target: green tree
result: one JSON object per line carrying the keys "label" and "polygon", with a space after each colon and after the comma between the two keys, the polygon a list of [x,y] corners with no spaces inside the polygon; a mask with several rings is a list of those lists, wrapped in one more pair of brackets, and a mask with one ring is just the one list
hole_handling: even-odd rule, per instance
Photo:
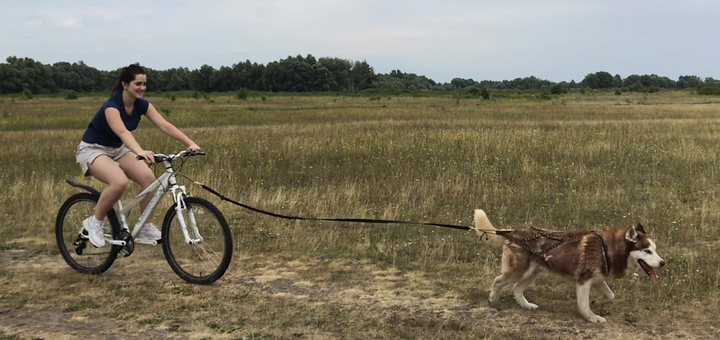
{"label": "green tree", "polygon": [[600,71],[595,73],[595,74],[597,78],[597,88],[603,89],[612,88],[614,83],[614,79],[612,75],[609,73],[604,71]]}
{"label": "green tree", "polygon": [[350,72],[352,88],[351,91],[360,91],[366,89],[371,88],[376,76],[372,67],[365,61],[360,62],[356,61],[353,66]]}
{"label": "green tree", "polygon": [[271,91],[294,92],[304,92],[313,91],[317,83],[317,76],[315,68],[311,63],[316,60],[310,54],[307,59],[299,55],[296,57],[289,56],[289,57],[276,62],[272,62],[267,65],[263,78],[265,89]]}
{"label": "green tree", "polygon": [[348,91],[352,88],[350,75],[352,67],[352,63],[347,60],[336,58],[319,58],[318,64],[325,68],[331,74],[331,79],[328,79],[329,83],[329,91]]}
{"label": "green tree", "polygon": [[621,88],[623,86],[623,82],[622,77],[618,74],[616,74],[613,78],[613,87],[617,88]]}
{"label": "green tree", "polygon": [[680,76],[676,84],[677,87],[682,89],[687,88],[695,88],[703,84],[703,82],[699,77],[694,75],[690,76],[685,75],[687,76]]}
{"label": "green tree", "polygon": [[625,87],[629,87],[635,84],[641,83],[641,81],[640,76],[636,74],[633,74],[629,76],[623,81],[623,86]]}
{"label": "green tree", "polygon": [[585,77],[581,83],[581,86],[590,88],[595,89],[601,89],[612,88],[615,82],[615,78],[609,73],[604,71],[600,71],[598,72],[589,74]]}
{"label": "green tree", "polygon": [[20,75],[17,69],[11,65],[7,64],[0,64],[0,93],[20,93],[23,89],[23,85],[21,80]]}
{"label": "green tree", "polygon": [[563,84],[554,84],[550,86],[550,93],[553,94],[564,94],[568,92],[568,91],[567,87],[562,85]]}
{"label": "green tree", "polygon": [[197,70],[193,70],[190,75],[191,82],[193,90],[204,92],[214,92],[216,87],[214,83],[216,71],[212,66],[205,64]]}
{"label": "green tree", "polygon": [[191,79],[191,73],[189,69],[185,68],[173,68],[166,71],[165,74],[166,83],[158,90],[169,91],[187,91],[193,89]]}
{"label": "green tree", "polygon": [[8,80],[4,82],[6,87],[16,89],[12,92],[27,90],[34,94],[37,93],[49,93],[55,91],[56,87],[52,76],[52,72],[49,66],[37,62],[30,58],[18,58],[13,56],[6,59],[9,66],[7,71],[4,72],[8,74]]}
{"label": "green tree", "polygon": [[480,85],[477,82],[472,79],[454,78],[453,78],[450,83],[454,88],[455,89],[464,89],[468,87]]}
{"label": "green tree", "polygon": [[591,74],[587,74],[580,84],[582,87],[593,88],[598,88],[598,84],[599,84],[596,73],[589,73]]}

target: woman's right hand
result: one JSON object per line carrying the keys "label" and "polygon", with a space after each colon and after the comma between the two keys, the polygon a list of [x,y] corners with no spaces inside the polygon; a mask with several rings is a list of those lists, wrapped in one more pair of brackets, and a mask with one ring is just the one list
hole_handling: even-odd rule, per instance
{"label": "woman's right hand", "polygon": [[153,164],[155,163],[154,152],[147,150],[143,150],[137,154],[138,156],[143,158],[148,164]]}
{"label": "woman's right hand", "polygon": [[192,142],[192,143],[188,145],[187,150],[189,150],[193,152],[193,153],[197,153],[201,151],[201,149],[196,143]]}

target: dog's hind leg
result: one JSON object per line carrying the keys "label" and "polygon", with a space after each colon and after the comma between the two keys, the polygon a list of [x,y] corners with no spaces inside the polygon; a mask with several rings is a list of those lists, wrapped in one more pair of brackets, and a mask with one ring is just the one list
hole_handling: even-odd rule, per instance
{"label": "dog's hind leg", "polygon": [[489,303],[494,303],[498,301],[501,292],[504,287],[517,282],[522,278],[515,269],[511,263],[518,263],[518,257],[508,251],[504,251],[502,255],[501,275],[497,276],[493,281],[489,298]]}
{"label": "dog's hind leg", "polygon": [[613,301],[615,297],[614,293],[612,291],[607,284],[606,281],[601,279],[596,281],[592,284],[593,287],[603,295],[604,299],[596,301],[598,303],[605,303]]}
{"label": "dog's hind leg", "polygon": [[577,284],[576,289],[577,301],[580,314],[587,320],[593,323],[605,323],[606,319],[600,316],[596,315],[590,310],[589,301],[590,291],[593,284],[592,280],[585,281],[587,282]]}
{"label": "dog's hind leg", "polygon": [[538,308],[538,305],[528,302],[524,295],[524,291],[532,284],[542,271],[537,264],[533,263],[530,266],[518,283],[514,286],[513,293],[516,301],[523,309],[533,310]]}
{"label": "dog's hind leg", "polygon": [[504,274],[498,276],[494,279],[491,287],[491,291],[489,297],[489,302],[494,303],[498,301],[501,292],[504,287],[515,282],[515,278],[513,278],[511,274],[504,273]]}

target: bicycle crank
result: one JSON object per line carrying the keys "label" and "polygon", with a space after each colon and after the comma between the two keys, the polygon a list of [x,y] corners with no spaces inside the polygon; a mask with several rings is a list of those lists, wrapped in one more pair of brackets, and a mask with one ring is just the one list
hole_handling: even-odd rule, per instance
{"label": "bicycle crank", "polygon": [[120,249],[120,253],[125,257],[129,256],[133,253],[134,249],[134,241],[132,236],[127,230],[123,229],[118,233],[116,240],[121,240],[125,242],[125,246]]}

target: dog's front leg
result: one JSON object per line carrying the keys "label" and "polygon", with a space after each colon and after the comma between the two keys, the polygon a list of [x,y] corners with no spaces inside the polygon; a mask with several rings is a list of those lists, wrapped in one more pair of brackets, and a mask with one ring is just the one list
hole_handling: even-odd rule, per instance
{"label": "dog's front leg", "polygon": [[533,283],[540,273],[541,271],[538,266],[533,263],[528,270],[523,276],[520,281],[516,284],[513,291],[516,302],[524,309],[533,310],[538,308],[538,305],[528,302],[524,296],[524,292],[527,287]]}
{"label": "dog's front leg", "polygon": [[589,302],[590,291],[593,283],[592,280],[589,280],[584,283],[578,283],[576,289],[577,301],[580,314],[587,320],[594,323],[605,323],[606,319],[600,316],[594,314],[590,309]]}

